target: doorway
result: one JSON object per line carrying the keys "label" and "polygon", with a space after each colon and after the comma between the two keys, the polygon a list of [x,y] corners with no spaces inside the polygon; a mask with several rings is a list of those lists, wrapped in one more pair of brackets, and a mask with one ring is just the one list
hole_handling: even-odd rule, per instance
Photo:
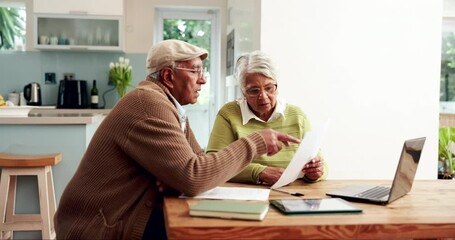
{"label": "doorway", "polygon": [[155,43],[167,39],[179,39],[193,44],[208,50],[209,56],[204,62],[204,67],[207,68],[208,74],[206,77],[207,83],[202,86],[201,94],[196,104],[183,106],[186,111],[191,127],[198,141],[202,148],[206,148],[215,117],[219,107],[220,101],[219,97],[220,87],[219,79],[220,79],[220,54],[221,49],[220,42],[220,30],[219,11],[211,9],[193,9],[157,8],[155,15]]}

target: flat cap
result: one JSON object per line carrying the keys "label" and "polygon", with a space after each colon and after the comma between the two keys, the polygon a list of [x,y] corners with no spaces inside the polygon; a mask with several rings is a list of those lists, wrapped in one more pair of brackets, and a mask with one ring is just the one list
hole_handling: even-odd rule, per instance
{"label": "flat cap", "polygon": [[208,54],[208,51],[204,49],[183,41],[171,39],[169,40],[165,40],[158,43],[151,47],[148,53],[146,61],[146,66],[148,74],[156,72],[162,69],[167,66],[171,66],[174,62],[179,61],[187,61],[199,57],[203,60],[207,58]]}

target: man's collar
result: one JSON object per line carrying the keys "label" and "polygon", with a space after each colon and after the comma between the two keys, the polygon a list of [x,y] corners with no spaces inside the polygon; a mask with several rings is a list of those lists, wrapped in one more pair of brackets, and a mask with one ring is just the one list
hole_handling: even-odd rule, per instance
{"label": "man's collar", "polygon": [[185,132],[186,128],[186,112],[185,110],[172,95],[169,95],[173,101],[175,105],[178,112],[179,118],[180,118],[182,131]]}

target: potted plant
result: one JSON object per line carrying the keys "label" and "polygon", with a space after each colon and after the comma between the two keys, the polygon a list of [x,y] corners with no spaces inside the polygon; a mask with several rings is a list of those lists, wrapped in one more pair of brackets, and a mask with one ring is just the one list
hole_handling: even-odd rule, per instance
{"label": "potted plant", "polygon": [[449,127],[439,128],[439,136],[438,159],[438,179],[453,179],[455,162],[455,158],[453,154],[455,151],[455,128]]}
{"label": "potted plant", "polygon": [[109,65],[110,69],[109,74],[110,81],[112,81],[116,88],[119,96],[121,98],[126,94],[127,88],[128,87],[133,87],[132,82],[131,84],[132,78],[132,67],[129,63],[129,58],[119,57],[119,62],[113,63],[112,61]]}

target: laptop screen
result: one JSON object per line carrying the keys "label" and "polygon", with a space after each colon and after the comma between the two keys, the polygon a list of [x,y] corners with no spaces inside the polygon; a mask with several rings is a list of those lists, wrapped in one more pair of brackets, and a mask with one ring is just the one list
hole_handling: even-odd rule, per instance
{"label": "laptop screen", "polygon": [[399,164],[397,169],[390,193],[389,198],[389,202],[393,201],[398,198],[406,194],[411,190],[412,184],[414,180],[421,154],[425,141],[425,137],[421,138],[411,139],[405,141],[400,158]]}

